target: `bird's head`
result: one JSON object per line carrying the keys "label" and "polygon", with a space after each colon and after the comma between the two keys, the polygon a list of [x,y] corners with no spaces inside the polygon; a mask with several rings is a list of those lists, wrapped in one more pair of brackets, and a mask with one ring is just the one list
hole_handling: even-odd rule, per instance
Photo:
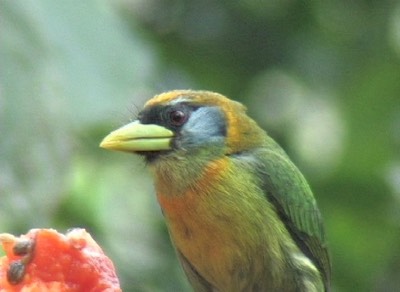
{"label": "bird's head", "polygon": [[264,139],[264,133],[253,120],[246,115],[246,108],[241,104],[216,93],[205,91],[177,90],[158,95],[148,101],[136,120],[112,132],[102,140],[100,146],[107,149],[120,151],[131,152],[144,156],[150,164],[154,162],[171,158],[175,160],[198,155],[208,160],[225,155],[230,155],[252,149],[261,145]]}

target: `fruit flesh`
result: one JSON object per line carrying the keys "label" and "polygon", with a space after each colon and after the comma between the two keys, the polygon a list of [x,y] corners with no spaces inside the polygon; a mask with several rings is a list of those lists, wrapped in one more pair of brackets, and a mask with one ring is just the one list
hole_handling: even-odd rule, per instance
{"label": "fruit flesh", "polygon": [[0,235],[0,240],[6,255],[0,259],[0,291],[69,291],[73,292],[86,291],[121,291],[113,264],[109,258],[105,255],[100,247],[84,229],[74,229],[65,235],[51,229],[33,229],[25,235],[17,237],[7,234]]}

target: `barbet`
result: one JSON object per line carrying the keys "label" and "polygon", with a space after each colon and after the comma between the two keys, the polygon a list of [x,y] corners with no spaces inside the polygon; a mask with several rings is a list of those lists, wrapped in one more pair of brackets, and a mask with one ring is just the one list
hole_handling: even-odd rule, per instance
{"label": "barbet", "polygon": [[321,215],[309,186],[303,176],[279,145],[247,115],[243,105],[216,93],[205,91],[177,90],[158,95],[148,101],[136,120],[110,133],[101,143],[102,148],[135,153],[144,157],[153,175],[157,197],[165,218],[172,242],[189,281],[195,291],[329,291],[330,265]]}

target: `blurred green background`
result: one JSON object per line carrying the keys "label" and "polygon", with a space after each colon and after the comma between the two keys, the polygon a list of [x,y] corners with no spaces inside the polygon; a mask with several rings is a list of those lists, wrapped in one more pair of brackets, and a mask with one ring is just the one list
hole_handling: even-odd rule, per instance
{"label": "blurred green background", "polygon": [[142,161],[133,155],[104,151],[98,147],[99,142],[110,131],[134,118],[145,101],[159,92],[179,88],[206,89],[219,92],[246,104],[250,113],[287,151],[308,179],[314,191],[325,219],[333,263],[333,291],[400,291],[400,2],[391,0],[374,1],[364,0],[343,1],[255,0],[240,1],[194,0],[91,0],[81,1],[23,0],[2,0],[0,7],[0,231],[18,234],[35,227],[51,227],[64,231],[71,227],[86,227],[116,264],[124,291],[185,291],[189,289],[174,253],[154,193],[151,180]]}

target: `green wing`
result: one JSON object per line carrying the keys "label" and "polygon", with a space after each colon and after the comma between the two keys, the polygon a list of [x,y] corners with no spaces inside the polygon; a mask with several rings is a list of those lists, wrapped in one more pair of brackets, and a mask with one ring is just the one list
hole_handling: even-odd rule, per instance
{"label": "green wing", "polygon": [[269,200],[273,203],[279,216],[290,233],[292,237],[304,254],[310,258],[321,272],[327,291],[329,286],[331,269],[329,255],[327,250],[324,230],[321,215],[311,190],[304,177],[280,147],[276,145],[270,150],[263,150],[260,156],[261,168],[263,187]]}

